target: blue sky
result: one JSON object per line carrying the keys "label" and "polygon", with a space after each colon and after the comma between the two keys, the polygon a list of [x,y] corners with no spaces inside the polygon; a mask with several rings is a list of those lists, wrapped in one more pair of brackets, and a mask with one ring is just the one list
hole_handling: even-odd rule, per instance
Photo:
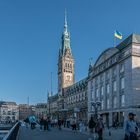
{"label": "blue sky", "polygon": [[[113,34],[115,29],[119,30],[123,34],[124,38],[134,32],[140,34],[140,21],[139,16],[140,10],[139,6],[140,2],[139,0],[128,1],[128,0],[79,0],[12,0],[1,0],[0,3],[0,100],[6,100],[15,101],[18,103],[27,103],[27,97],[30,96],[30,103],[34,104],[38,102],[46,102],[47,98],[47,90],[50,90],[51,71],[53,74],[53,91],[57,93],[57,62],[58,50],[61,45],[61,38],[64,22],[64,10],[67,9],[68,17],[68,24],[71,36],[71,46],[75,61],[75,77],[76,81],[86,77],[88,72],[89,58],[93,57],[94,63],[102,51],[109,47],[113,47]],[[116,43],[120,43],[119,39]]]}

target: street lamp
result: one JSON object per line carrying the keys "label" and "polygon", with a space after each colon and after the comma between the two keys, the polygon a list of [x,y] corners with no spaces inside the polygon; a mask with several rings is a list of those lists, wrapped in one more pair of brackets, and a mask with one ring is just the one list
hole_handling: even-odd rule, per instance
{"label": "street lamp", "polygon": [[94,117],[97,122],[98,116],[98,109],[101,105],[101,102],[99,101],[95,101],[97,102],[91,102],[91,106],[95,107],[94,108]]}

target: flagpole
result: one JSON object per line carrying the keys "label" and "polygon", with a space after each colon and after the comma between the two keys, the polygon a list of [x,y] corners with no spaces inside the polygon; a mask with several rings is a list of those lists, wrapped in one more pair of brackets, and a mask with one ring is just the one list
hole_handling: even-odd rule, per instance
{"label": "flagpole", "polygon": [[114,49],[116,46],[116,38],[114,33]]}

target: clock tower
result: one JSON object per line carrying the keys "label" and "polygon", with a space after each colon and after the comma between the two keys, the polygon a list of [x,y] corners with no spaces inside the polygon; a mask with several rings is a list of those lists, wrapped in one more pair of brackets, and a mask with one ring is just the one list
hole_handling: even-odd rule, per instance
{"label": "clock tower", "polygon": [[70,33],[68,31],[67,21],[66,12],[65,13],[64,30],[62,36],[62,41],[61,45],[62,45],[60,49],[59,48],[58,64],[58,94],[61,95],[63,94],[63,89],[73,84],[74,82],[74,60],[73,58],[71,49],[70,44]]}

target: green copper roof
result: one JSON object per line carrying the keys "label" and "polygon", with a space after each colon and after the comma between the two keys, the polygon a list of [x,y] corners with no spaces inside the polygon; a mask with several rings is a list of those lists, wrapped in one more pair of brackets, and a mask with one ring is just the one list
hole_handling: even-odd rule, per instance
{"label": "green copper roof", "polygon": [[87,86],[87,77],[79,81],[68,87],[67,86],[67,91],[77,90],[75,89],[77,88],[81,88],[79,87],[85,86],[83,87]]}
{"label": "green copper roof", "polygon": [[57,94],[53,95],[47,99],[50,99],[50,101],[54,101],[58,99],[58,92]]}

